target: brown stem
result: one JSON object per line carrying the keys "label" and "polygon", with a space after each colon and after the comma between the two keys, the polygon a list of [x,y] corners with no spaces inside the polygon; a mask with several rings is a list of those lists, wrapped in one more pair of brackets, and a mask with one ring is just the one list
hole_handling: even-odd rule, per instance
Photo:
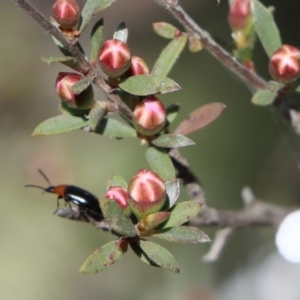
{"label": "brown stem", "polygon": [[183,8],[179,5],[177,0],[155,0],[158,4],[166,8],[171,14],[185,29],[189,35],[200,40],[203,46],[219,61],[229,70],[236,75],[253,91],[266,88],[266,81],[255,73],[249,70],[234,57],[214,41],[210,36],[210,35],[197,25],[193,19],[185,12]]}
{"label": "brown stem", "polygon": [[66,48],[72,55],[75,58],[80,62],[81,67],[80,72],[87,76],[94,78],[94,84],[104,92],[110,100],[118,105],[119,111],[121,113],[129,120],[133,119],[132,118],[132,112],[122,100],[120,97],[115,94],[111,94],[111,87],[106,84],[105,80],[101,77],[96,68],[93,67],[86,59],[84,55],[80,50],[77,44],[77,40],[70,40],[58,29],[48,20],[45,17],[41,12],[34,7],[31,3],[26,0],[14,0],[16,4],[17,4],[22,8],[34,19],[48,32],[63,44]]}

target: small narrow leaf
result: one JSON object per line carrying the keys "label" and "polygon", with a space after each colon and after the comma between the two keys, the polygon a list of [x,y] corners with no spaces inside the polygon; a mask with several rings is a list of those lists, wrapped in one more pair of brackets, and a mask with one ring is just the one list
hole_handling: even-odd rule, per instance
{"label": "small narrow leaf", "polygon": [[251,3],[251,8],[252,10],[254,27],[257,34],[268,56],[271,57],[274,52],[280,47],[282,43],[281,41],[280,34],[273,17],[271,13],[262,3],[257,0],[253,0]]}
{"label": "small narrow leaf", "polygon": [[90,40],[91,44],[90,61],[91,65],[95,67],[97,65],[99,53],[103,40],[104,23],[102,17],[100,20],[96,22],[92,29],[91,33],[91,37]]}
{"label": "small narrow leaf", "polygon": [[32,134],[33,136],[40,135],[46,135],[62,133],[68,132],[73,130],[82,128],[88,125],[89,121],[81,117],[64,114],[65,115],[60,115],[46,120],[38,125],[34,130]]}
{"label": "small narrow leaf", "polygon": [[265,106],[269,105],[273,103],[276,97],[276,94],[272,93],[271,91],[267,89],[263,89],[256,92],[253,96],[251,100],[252,103],[258,105]]}
{"label": "small narrow leaf", "polygon": [[157,22],[152,24],[153,26],[154,31],[160,36],[167,39],[174,39],[180,32],[177,28],[172,25],[168,23],[162,22]]}
{"label": "small narrow leaf", "polygon": [[128,29],[123,21],[122,24],[121,22],[114,33],[113,38],[114,39],[116,39],[125,43],[127,43],[128,35]]}
{"label": "small narrow leaf", "polygon": [[185,136],[180,134],[165,134],[161,135],[152,141],[152,144],[156,145],[157,147],[168,148],[175,148],[188,146],[195,145],[195,143],[191,140]]}
{"label": "small narrow leaf", "polygon": [[169,156],[164,149],[151,146],[146,151],[146,158],[152,170],[158,174],[165,182],[176,179],[175,169]]}
{"label": "small narrow leaf", "polygon": [[92,20],[93,17],[101,11],[103,10],[112,4],[115,0],[87,0],[81,14],[82,17],[81,22],[79,29],[79,33],[81,33],[88,25]]}
{"label": "small narrow leaf", "polygon": [[105,219],[106,221],[110,226],[112,230],[113,231],[122,236],[129,237],[133,237],[137,236],[137,233],[135,227],[131,221],[131,220],[124,216],[122,209],[116,201],[108,199],[100,199],[99,203]]}
{"label": "small narrow leaf", "polygon": [[170,209],[171,214],[168,220],[164,223],[162,228],[167,228],[172,227],[179,226],[183,224],[199,213],[201,209],[201,205],[197,202],[193,201],[185,201],[187,202],[182,202],[177,204]]}
{"label": "small narrow leaf", "polygon": [[100,123],[98,127],[95,129],[95,133],[115,138],[125,138],[136,137],[137,135],[136,130],[133,128],[117,120],[110,118],[103,118]]}
{"label": "small narrow leaf", "polygon": [[107,185],[107,189],[112,186],[118,186],[122,187],[126,189],[128,188],[128,185],[124,178],[120,175],[116,174],[111,174],[108,181]]}
{"label": "small narrow leaf", "polygon": [[180,180],[177,179],[173,180],[165,182],[166,191],[168,198],[168,206],[169,208],[173,206],[177,200],[179,196],[180,192],[180,186],[179,181]]}
{"label": "small narrow leaf", "polygon": [[178,114],[180,107],[180,105],[178,104],[172,104],[166,108],[167,115],[167,119],[170,125],[173,121],[174,121]]}
{"label": "small narrow leaf", "polygon": [[142,261],[153,266],[160,267],[161,267],[175,273],[179,273],[179,270],[178,265],[173,256],[170,252],[163,247],[155,243],[149,241],[143,240],[138,241],[140,242],[132,241],[130,244],[134,252],[139,256]]}
{"label": "small narrow leaf", "polygon": [[159,76],[167,76],[170,71],[174,65],[185,46],[188,39],[188,35],[186,33],[182,33],[181,35],[173,39],[165,48],[160,55],[155,64],[151,72],[152,75]]}
{"label": "small narrow leaf", "polygon": [[106,244],[91,254],[81,267],[79,271],[86,274],[95,274],[103,271],[110,266],[120,259],[127,251],[127,241],[122,239],[118,241],[112,241]]}
{"label": "small narrow leaf", "polygon": [[93,78],[90,77],[86,77],[81,80],[75,83],[72,87],[72,91],[77,95],[81,93],[89,87],[93,81]]}
{"label": "small narrow leaf", "polygon": [[130,94],[140,96],[145,96],[159,93],[163,94],[173,92],[181,89],[181,87],[175,82],[169,78],[164,77],[160,77],[147,74],[142,75],[132,76],[121,83],[119,85],[120,88]]}
{"label": "small narrow leaf", "polygon": [[193,244],[210,242],[211,241],[207,235],[204,232],[197,228],[185,226],[178,226],[180,227],[175,227],[169,230],[163,230],[160,232],[153,234],[153,237],[155,237],[166,240],[172,242],[188,244]]}
{"label": "small narrow leaf", "polygon": [[174,134],[179,134],[186,135],[198,130],[206,126],[218,118],[223,111],[225,107],[225,105],[221,103],[210,103],[200,107],[192,112],[188,117],[188,118],[181,122],[177,128],[175,129]]}
{"label": "small narrow leaf", "polygon": [[41,60],[49,65],[55,63],[61,63],[77,71],[81,71],[81,68],[80,63],[76,58],[69,56],[43,56],[41,59]]}

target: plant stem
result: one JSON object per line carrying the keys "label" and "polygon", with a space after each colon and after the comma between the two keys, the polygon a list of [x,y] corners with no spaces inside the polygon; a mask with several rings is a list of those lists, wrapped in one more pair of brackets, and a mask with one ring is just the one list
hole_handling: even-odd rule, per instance
{"label": "plant stem", "polygon": [[237,75],[240,80],[245,83],[248,88],[253,92],[257,91],[257,90],[266,88],[266,81],[258,75],[248,69],[229,53],[214,41],[209,34],[197,25],[193,19],[185,12],[183,8],[179,5],[177,0],[155,0],[158,4],[166,8],[166,9],[185,29],[190,36],[199,39],[203,46],[219,61],[229,70],[236,75]]}

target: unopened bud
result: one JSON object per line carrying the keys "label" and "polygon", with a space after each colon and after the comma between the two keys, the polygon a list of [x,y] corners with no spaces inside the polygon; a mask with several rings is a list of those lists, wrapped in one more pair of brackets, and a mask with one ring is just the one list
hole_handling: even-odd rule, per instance
{"label": "unopened bud", "polygon": [[75,94],[72,89],[73,85],[84,78],[82,75],[75,73],[60,72],[57,77],[56,82],[56,89],[57,93],[60,98],[68,107],[78,109],[89,109],[93,107],[94,101],[94,95],[92,86],[90,86],[79,94]]}
{"label": "unopened bud", "polygon": [[269,65],[269,71],[271,75],[274,79],[283,83],[290,83],[294,81],[299,78],[300,72],[300,53],[299,49],[289,45],[282,45],[279,49],[274,52],[270,60]]}
{"label": "unopened bud", "polygon": [[114,200],[119,204],[123,211],[125,216],[130,216],[131,212],[128,201],[128,197],[127,190],[119,186],[110,186],[105,195],[105,198]]}
{"label": "unopened bud", "polygon": [[134,176],[129,184],[128,191],[129,198],[128,198],[131,209],[138,218],[140,219],[150,214],[157,212],[161,209],[165,202],[166,198],[166,190],[164,182],[156,173],[142,169]]}
{"label": "unopened bud", "polygon": [[71,28],[75,26],[78,22],[80,17],[80,8],[76,0],[56,0],[52,8],[53,15],[56,21],[64,28]]}
{"label": "unopened bud", "polygon": [[251,12],[251,8],[250,6],[251,0],[234,0],[230,8],[230,9],[228,17],[228,21],[233,31],[241,31],[246,29],[251,21],[251,16],[252,16]]}
{"label": "unopened bud", "polygon": [[130,50],[126,43],[116,39],[112,39],[104,42],[100,50],[99,55],[99,63],[102,70],[107,75],[111,78],[115,78],[120,77],[124,73],[125,73],[130,66],[131,62],[131,55]]}
{"label": "unopened bud", "polygon": [[163,129],[166,123],[166,111],[164,106],[160,100],[154,96],[149,96],[145,98],[139,103],[136,106],[133,113],[133,121],[135,128],[136,126],[137,131],[146,136],[151,136],[156,134]]}

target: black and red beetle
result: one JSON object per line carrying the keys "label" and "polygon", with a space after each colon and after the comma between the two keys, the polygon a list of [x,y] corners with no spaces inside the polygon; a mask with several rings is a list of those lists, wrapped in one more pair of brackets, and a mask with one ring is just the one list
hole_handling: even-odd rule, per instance
{"label": "black and red beetle", "polygon": [[99,205],[98,198],[91,193],[79,187],[72,185],[65,185],[65,184],[53,186],[50,182],[46,175],[41,171],[43,170],[38,169],[39,173],[42,175],[49,185],[49,186],[45,188],[40,186],[29,184],[24,187],[33,187],[41,189],[45,192],[52,193],[57,195],[57,207],[54,213],[58,211],[59,205],[59,199],[64,199],[66,204],[67,204],[71,207],[70,203],[77,205],[81,214],[85,217],[88,215],[95,219],[97,221],[103,220],[103,215]]}

